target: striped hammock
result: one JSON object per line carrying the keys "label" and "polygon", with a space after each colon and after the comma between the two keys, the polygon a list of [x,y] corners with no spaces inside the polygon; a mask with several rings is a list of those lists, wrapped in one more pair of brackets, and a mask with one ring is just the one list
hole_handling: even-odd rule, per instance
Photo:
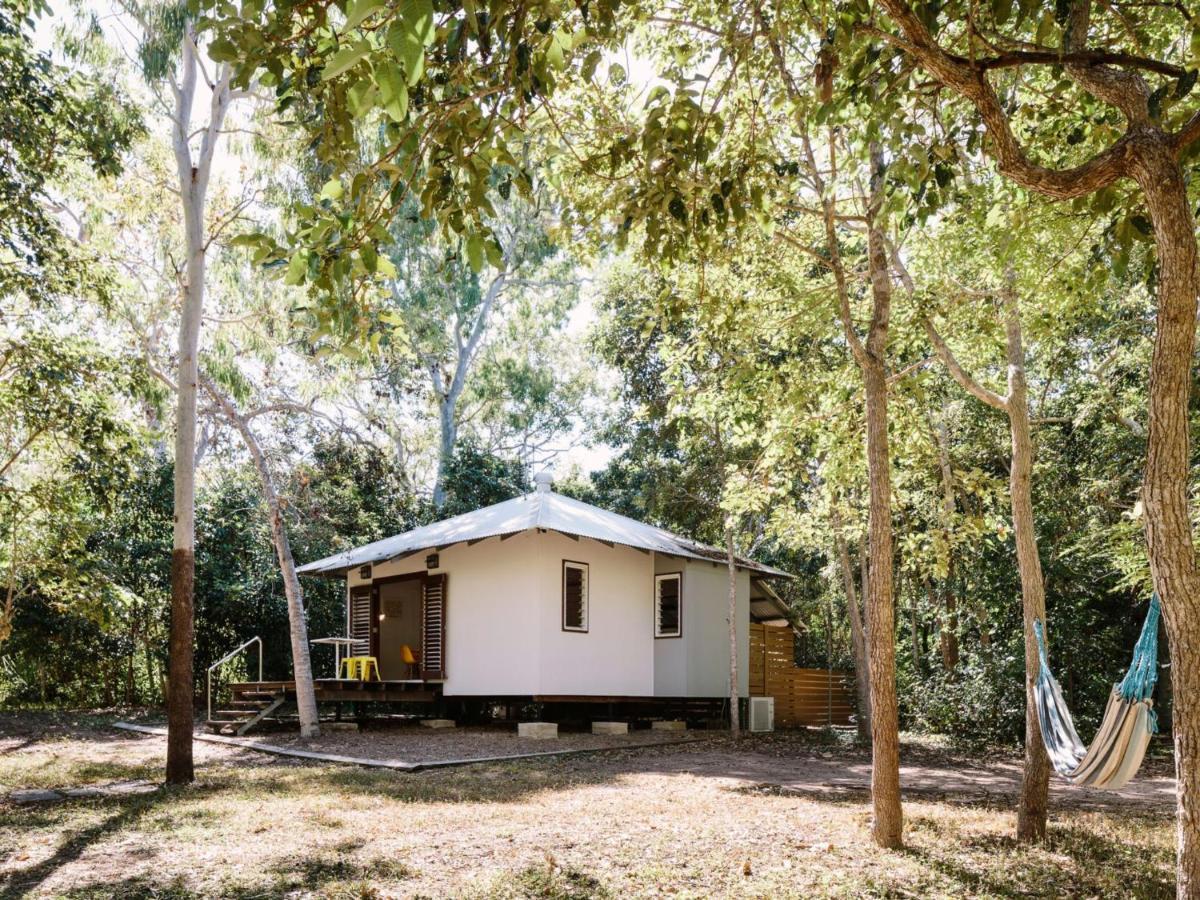
{"label": "striped hammock", "polygon": [[1158,596],[1154,594],[1127,673],[1111,692],[1100,728],[1090,747],[1083,747],[1058,683],[1049,669],[1042,623],[1035,620],[1034,631],[1038,647],[1040,668],[1035,690],[1041,734],[1049,757],[1056,772],[1076,784],[1111,790],[1123,788],[1139,770],[1152,735],[1157,732],[1157,720],[1151,697],[1157,678],[1157,641],[1160,606]]}

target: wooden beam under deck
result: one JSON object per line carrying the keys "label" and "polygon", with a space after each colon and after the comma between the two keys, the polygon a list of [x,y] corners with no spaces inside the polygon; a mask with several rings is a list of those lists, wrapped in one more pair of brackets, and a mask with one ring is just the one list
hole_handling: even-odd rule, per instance
{"label": "wooden beam under deck", "polygon": [[[440,684],[415,681],[362,681],[331,679],[317,679],[313,681],[316,702],[362,702],[373,703],[396,702],[434,702],[440,694]],[[234,694],[268,694],[285,693],[291,700],[295,694],[295,680],[232,683],[229,687]]]}

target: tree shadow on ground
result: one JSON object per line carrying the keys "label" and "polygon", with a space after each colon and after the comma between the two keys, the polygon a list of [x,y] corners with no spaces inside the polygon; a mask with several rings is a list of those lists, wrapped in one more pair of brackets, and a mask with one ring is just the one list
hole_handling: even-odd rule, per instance
{"label": "tree shadow on ground", "polygon": [[152,812],[176,800],[183,800],[198,796],[200,790],[207,796],[222,790],[212,784],[196,788],[175,788],[161,787],[153,793],[99,799],[77,800],[68,799],[53,807],[33,813],[43,825],[53,820],[53,811],[79,804],[113,809],[111,814],[88,827],[69,832],[66,838],[50,857],[32,866],[12,871],[0,877],[0,900],[12,900],[29,895],[61,869],[78,860],[89,848],[110,836],[118,834],[136,825]]}
{"label": "tree shadow on ground", "polygon": [[[1074,897],[1097,897],[1120,896],[1148,900],[1175,897],[1174,869],[1171,865],[1156,865],[1156,860],[1147,858],[1145,848],[1101,836],[1093,830],[1072,825],[1050,825],[1046,841],[1038,846],[1022,845],[1012,835],[988,834],[967,835],[942,827],[935,828],[940,839],[931,846],[910,846],[901,851],[918,859],[921,864],[954,880],[964,894],[1012,898],[1035,896]],[[987,866],[972,865],[972,859],[981,856],[988,858],[1011,858],[1011,865]],[[915,824],[928,828],[929,820],[921,818]]]}

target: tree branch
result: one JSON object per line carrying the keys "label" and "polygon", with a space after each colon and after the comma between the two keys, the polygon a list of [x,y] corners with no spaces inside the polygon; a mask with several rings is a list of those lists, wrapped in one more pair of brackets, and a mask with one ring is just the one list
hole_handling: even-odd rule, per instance
{"label": "tree branch", "polygon": [[961,366],[952,352],[928,318],[922,319],[926,333],[938,356],[954,378],[964,389],[981,401],[999,410],[1007,412],[1008,404],[1006,398],[984,387],[972,378]]}

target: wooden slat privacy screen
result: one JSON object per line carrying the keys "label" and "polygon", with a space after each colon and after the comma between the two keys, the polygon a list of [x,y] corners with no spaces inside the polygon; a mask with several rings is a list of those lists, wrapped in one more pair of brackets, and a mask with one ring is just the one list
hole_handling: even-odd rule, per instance
{"label": "wooden slat privacy screen", "polygon": [[370,654],[370,642],[372,587],[368,586],[353,587],[350,592],[348,635],[354,642],[351,655],[364,656]]}
{"label": "wooden slat privacy screen", "polygon": [[422,677],[428,679],[445,679],[445,652],[446,590],[447,576],[443,573],[427,575],[424,582],[422,632]]}
{"label": "wooden slat privacy screen", "polygon": [[799,668],[794,663],[793,634],[789,627],[750,623],[749,692],[751,696],[771,696],[775,698],[775,722],[777,727],[852,725],[853,703],[846,672]]}

